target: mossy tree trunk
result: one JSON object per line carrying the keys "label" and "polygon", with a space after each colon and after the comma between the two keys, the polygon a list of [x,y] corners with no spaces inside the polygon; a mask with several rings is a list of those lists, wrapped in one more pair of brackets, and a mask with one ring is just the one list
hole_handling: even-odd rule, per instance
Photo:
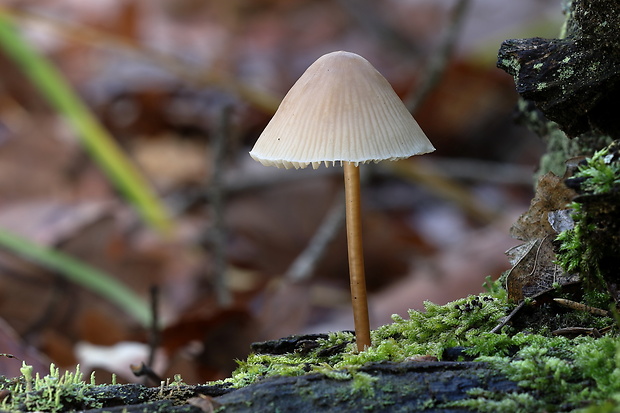
{"label": "mossy tree trunk", "polygon": [[[517,90],[522,99],[519,107],[522,120],[545,140],[549,149],[541,161],[539,174],[542,178],[549,171],[560,177],[555,187],[538,188],[537,199],[550,199],[569,187],[575,191],[571,208],[575,220],[573,229],[565,232],[558,237],[559,245],[554,244],[559,259],[550,253],[550,267],[559,261],[563,270],[580,278],[588,293],[605,292],[615,304],[620,304],[620,232],[620,158],[617,144],[611,145],[620,138],[620,2],[614,0],[565,0],[567,20],[559,39],[534,39],[506,40],[499,50],[498,67],[514,76]],[[595,153],[607,147],[606,156],[590,160]],[[551,245],[554,236],[546,244]]]}
{"label": "mossy tree trunk", "polygon": [[614,0],[565,0],[567,19],[559,39],[514,39],[505,41],[500,48],[497,66],[514,76],[517,90],[522,98],[519,109],[522,121],[541,136],[547,142],[548,150],[541,162],[541,174],[551,171],[561,177],[564,173],[566,160],[578,156],[589,156],[608,145],[612,140],[620,139],[620,117],[618,111],[620,99],[620,3]]}

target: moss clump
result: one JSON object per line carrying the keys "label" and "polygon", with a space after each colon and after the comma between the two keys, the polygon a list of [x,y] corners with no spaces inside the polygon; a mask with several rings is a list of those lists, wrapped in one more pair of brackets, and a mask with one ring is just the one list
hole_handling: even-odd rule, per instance
{"label": "moss clump", "polygon": [[315,372],[326,374],[333,378],[354,379],[357,368],[367,363],[388,361],[399,362],[408,358],[425,355],[441,358],[446,349],[466,345],[476,336],[492,329],[506,313],[509,306],[502,300],[495,298],[489,293],[460,299],[443,306],[437,305],[429,302],[425,303],[426,312],[410,311],[408,321],[397,315],[393,316],[394,323],[379,327],[371,333],[373,345],[365,351],[358,353],[355,347],[353,334],[348,332],[329,333],[327,338],[318,339],[320,346],[307,352],[303,351],[280,355],[252,354],[244,361],[239,361],[239,366],[230,378],[222,381],[235,387],[242,387],[267,377],[279,375],[294,376]]}
{"label": "moss clump", "polygon": [[512,356],[490,355],[480,355],[476,360],[490,363],[500,370],[510,379],[518,383],[524,392],[514,392],[502,395],[480,391],[470,392],[471,399],[451,403],[452,406],[468,407],[483,412],[548,411],[574,411],[589,405],[594,413],[596,406],[608,406],[611,402],[616,409],[620,406],[620,349],[617,337],[605,337],[597,339],[590,337],[580,337],[573,339],[562,337],[547,337],[535,334],[519,333],[501,343],[503,348],[507,345],[518,349]]}
{"label": "moss clump", "polygon": [[[620,407],[620,350],[618,338],[611,333],[601,339],[583,335],[574,339],[550,335],[548,327],[531,324],[527,333],[506,325],[499,334],[490,332],[513,307],[505,299],[506,293],[495,283],[487,282],[489,293],[464,298],[442,306],[426,302],[424,312],[409,311],[409,319],[394,315],[393,323],[380,327],[372,332],[373,346],[360,354],[356,352],[353,334],[345,332],[332,333],[318,340],[319,346],[280,355],[251,354],[225,382],[236,387],[241,387],[271,376],[284,375],[300,376],[309,373],[321,373],[330,378],[351,382],[351,387],[368,399],[378,386],[373,377],[359,370],[368,363],[385,361],[400,362],[422,355],[434,356],[441,360],[451,349],[462,348],[461,357],[490,364],[501,374],[519,385],[519,391],[496,393],[481,389],[470,390],[468,399],[451,402],[434,401],[433,408],[467,408],[483,412],[547,411],[571,411],[588,406],[609,406]],[[571,320],[581,319],[572,313],[573,309],[559,312]],[[597,325],[610,325],[613,319],[602,317]]]}
{"label": "moss clump", "polygon": [[[602,338],[583,336],[572,339],[548,334],[548,329],[533,322],[525,333],[517,324],[505,326],[499,334],[490,332],[514,306],[506,301],[506,293],[497,282],[487,281],[488,293],[463,298],[442,306],[426,302],[424,312],[409,311],[409,319],[393,315],[394,322],[372,331],[373,346],[362,353],[357,353],[353,333],[343,332],[318,335],[314,343],[302,343],[288,353],[274,355],[254,353],[241,363],[230,379],[219,382],[239,388],[255,383],[266,377],[280,376],[300,376],[309,373],[318,373],[343,383],[337,386],[338,400],[355,409],[362,403],[370,409],[388,406],[398,407],[398,399],[387,397],[392,394],[414,392],[406,388],[392,388],[375,376],[376,368],[368,369],[368,362],[403,362],[420,355],[452,360],[464,358],[492,366],[499,376],[506,377],[518,386],[516,390],[495,392],[479,388],[470,390],[466,399],[451,401],[430,397],[420,402],[417,411],[457,408],[466,408],[481,412],[549,411],[573,411],[587,407],[590,413],[617,411],[620,407],[620,346],[615,331]],[[45,378],[32,377],[32,370],[24,365],[20,379],[0,381],[0,387],[11,391],[11,397],[4,400],[0,408],[12,411],[62,411],[95,408],[101,405],[93,396],[97,387],[92,377],[90,383],[85,383],[79,370],[61,375],[54,366]],[[170,399],[163,389],[153,388],[163,397]],[[183,387],[179,379],[167,388]],[[306,385],[307,396],[312,397],[313,387]],[[461,349],[456,357],[449,352],[456,348]],[[135,400],[142,403],[148,401],[139,395]],[[601,324],[612,323],[611,318],[604,318]]]}
{"label": "moss clump", "polygon": [[22,377],[11,381],[5,381],[1,387],[10,391],[10,396],[2,400],[0,407],[5,410],[12,411],[35,411],[58,412],[87,407],[92,408],[99,408],[103,405],[85,391],[94,384],[94,376],[91,376],[90,384],[85,382],[78,366],[74,372],[66,371],[63,375],[54,364],[50,364],[50,373],[43,377],[32,375],[32,367],[24,363],[21,369]]}
{"label": "moss clump", "polygon": [[[182,383],[180,377],[175,376],[174,381],[167,380],[158,387],[150,388],[140,384],[116,384],[114,375],[112,385],[96,384],[94,374],[85,380],[78,365],[74,372],[68,371],[62,374],[54,364],[50,364],[50,373],[42,377],[38,374],[33,376],[33,367],[23,363],[21,370],[22,376],[11,379],[0,376],[0,388],[4,397],[0,403],[0,412],[24,412],[28,411],[49,412],[81,411],[123,405],[130,406],[141,405],[145,411],[170,411],[174,405],[176,411],[183,411],[182,407],[177,406],[186,404],[189,398],[196,396],[197,392],[194,386],[188,386]],[[220,394],[227,389],[223,387],[216,386],[202,391]]]}
{"label": "moss clump", "polygon": [[620,295],[617,285],[620,278],[617,271],[620,266],[620,145],[615,143],[597,153],[583,163],[573,177],[566,181],[568,185],[574,188],[579,195],[571,205],[574,227],[559,234],[556,240],[559,244],[558,262],[566,272],[579,274],[589,292],[596,292],[600,301],[600,293],[605,291],[614,301],[618,302]]}

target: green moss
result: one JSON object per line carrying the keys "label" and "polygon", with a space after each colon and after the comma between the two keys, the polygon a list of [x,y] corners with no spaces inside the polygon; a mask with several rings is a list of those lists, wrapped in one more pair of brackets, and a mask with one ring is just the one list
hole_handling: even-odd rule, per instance
{"label": "green moss", "polygon": [[511,67],[514,72],[517,73],[520,71],[521,66],[519,62],[515,59],[505,59],[503,63],[510,67]]}
{"label": "green moss", "polygon": [[596,339],[589,337],[580,337],[572,340],[564,337],[546,337],[538,335],[519,333],[505,342],[520,349],[512,356],[482,355],[476,360],[490,363],[527,392],[514,392],[506,394],[499,394],[477,389],[470,392],[470,398],[448,404],[454,407],[466,407],[482,412],[549,411],[572,411],[584,406],[606,406],[609,399],[620,401],[620,349],[617,337],[607,337]]}
{"label": "green moss", "polygon": [[[409,311],[409,320],[397,316],[393,316],[394,323],[381,327],[374,332],[374,345],[369,351],[388,358],[393,361],[400,361],[407,357],[418,355],[431,355],[441,359],[444,350],[451,347],[467,345],[473,339],[484,332],[493,328],[506,313],[508,307],[505,302],[497,299],[488,294],[482,294],[478,296],[472,296],[457,300],[447,305],[441,306],[429,302],[425,303],[426,312]],[[358,356],[363,358],[363,353]]]}
{"label": "green moss", "polygon": [[[573,67],[569,66],[566,66],[559,74],[559,78],[562,80],[567,80],[574,76],[575,75],[575,71]],[[568,57],[563,60],[570,60],[570,58]],[[567,63],[569,62],[564,62]]]}
{"label": "green moss", "polygon": [[488,293],[488,295],[499,300],[503,302],[507,300],[507,291],[502,287],[505,285],[505,281],[500,278],[495,280],[492,279],[491,276],[487,276],[484,281],[482,285],[483,289]]}
{"label": "green moss", "polygon": [[26,411],[49,412],[79,411],[103,408],[105,403],[116,405],[120,404],[153,403],[149,407],[150,411],[169,411],[169,406],[185,404],[188,398],[195,394],[194,390],[189,390],[177,374],[173,381],[167,380],[160,389],[154,388],[150,389],[141,385],[134,384],[118,385],[96,384],[93,372],[88,378],[84,378],[78,365],[74,371],[61,372],[54,364],[50,364],[50,373],[42,377],[38,374],[33,376],[33,367],[23,363],[21,370],[22,376],[10,379],[0,376],[0,389],[7,392],[8,396],[4,397],[0,403],[0,412],[22,412]]}
{"label": "green moss", "polygon": [[586,164],[581,166],[575,177],[584,179],[581,187],[581,191],[591,194],[604,194],[611,191],[620,184],[620,166],[618,162],[612,162],[609,153],[609,147],[597,152],[588,160]]}
{"label": "green moss", "polygon": [[544,403],[529,393],[515,393],[501,394],[487,391],[480,389],[475,389],[469,392],[470,398],[456,402],[451,403],[446,407],[458,407],[467,408],[477,412],[509,413],[520,412],[531,412],[544,411]]}
{"label": "green moss", "polygon": [[[610,296],[606,293],[605,280],[611,273],[615,273],[617,269],[614,258],[617,254],[617,236],[616,229],[619,224],[615,198],[620,191],[620,162],[614,159],[616,154],[609,151],[617,152],[617,145],[613,145],[597,152],[583,164],[571,179],[575,182],[582,199],[571,204],[574,227],[559,234],[556,240],[559,244],[558,263],[566,272],[578,274],[586,284],[590,300],[610,303]],[[608,268],[602,267],[603,262]]]}
{"label": "green moss", "polygon": [[[20,369],[23,376],[10,382],[3,382],[1,387],[11,392],[11,396],[4,399],[0,405],[4,410],[15,411],[19,410],[56,412],[68,410],[68,406],[87,406],[91,408],[102,407],[100,403],[92,397],[86,395],[85,390],[91,386],[84,381],[78,365],[75,371],[62,374],[54,364],[50,364],[50,373],[42,378],[37,374],[34,378],[32,374],[33,368],[24,363]],[[90,381],[94,382],[94,377],[91,376]]]}
{"label": "green moss", "polygon": [[[486,281],[488,293],[466,297],[444,305],[425,303],[425,312],[409,311],[408,319],[394,315],[392,323],[380,327],[372,332],[373,347],[357,354],[352,333],[343,332],[332,333],[319,341],[320,347],[298,353],[279,355],[253,354],[241,362],[231,378],[224,381],[241,388],[271,375],[299,376],[310,373],[319,373],[349,385],[342,387],[342,400],[358,403],[363,400],[367,409],[380,408],[393,404],[395,400],[379,395],[405,391],[409,389],[395,389],[359,368],[369,362],[391,361],[399,362],[418,355],[432,355],[441,359],[445,349],[457,346],[465,348],[465,354],[476,361],[488,363],[502,375],[519,384],[519,390],[507,393],[492,392],[481,389],[471,390],[467,399],[447,403],[431,398],[420,402],[420,409],[466,408],[482,412],[552,411],[572,411],[585,407],[592,413],[611,411],[620,407],[620,348],[617,336],[610,334],[604,338],[582,337],[572,339],[544,334],[547,329],[533,324],[528,333],[515,331],[514,327],[507,326],[498,334],[490,332],[513,307],[505,298],[505,293],[496,282]],[[78,370],[62,375],[53,365],[49,375],[43,378],[33,377],[31,369],[24,366],[19,380],[5,380],[0,386],[11,390],[12,397],[5,399],[1,407],[8,410],[66,411],[68,406],[97,407],[95,400],[83,400],[84,390],[95,385],[93,377],[88,385]],[[611,318],[601,318],[601,325],[610,324]],[[176,378],[173,387],[182,385],[180,378]],[[307,396],[312,398],[312,387],[307,387]],[[585,325],[593,325],[590,319],[584,319]]]}
{"label": "green moss", "polygon": [[353,374],[353,379],[351,388],[354,393],[362,393],[366,397],[373,397],[375,392],[374,391],[374,387],[378,381],[378,379],[367,373],[358,371]]}
{"label": "green moss", "polygon": [[[459,299],[443,307],[429,302],[425,303],[426,312],[410,311],[408,321],[397,315],[393,315],[394,322],[374,330],[371,334],[373,345],[365,351],[358,353],[354,344],[354,335],[346,332],[330,333],[326,339],[319,340],[320,347],[304,355],[298,353],[281,355],[250,354],[246,361],[241,361],[231,378],[222,381],[236,387],[242,387],[264,378],[277,375],[294,376],[315,372],[326,374],[333,378],[351,379],[350,372],[363,365],[372,362],[392,361],[397,362],[419,355],[429,355],[441,358],[446,348],[464,345],[468,343],[476,336],[493,328],[506,313],[508,306],[505,301],[494,298],[490,293]],[[327,356],[321,356],[322,350],[343,345],[343,350]]]}
{"label": "green moss", "polygon": [[[445,349],[457,346],[464,347],[467,355],[477,361],[489,363],[501,374],[518,384],[521,390],[506,394],[477,389],[471,390],[468,399],[447,403],[429,400],[433,408],[459,407],[485,412],[546,411],[571,411],[584,406],[599,406],[604,410],[610,402],[620,404],[620,351],[618,338],[611,334],[604,338],[582,337],[572,339],[548,334],[549,329],[532,325],[528,333],[516,332],[513,327],[505,327],[500,334],[489,333],[512,308],[505,300],[505,292],[494,282],[487,280],[486,286],[489,293],[463,298],[442,306],[427,302],[424,312],[409,311],[409,319],[394,314],[393,323],[382,326],[372,332],[373,347],[357,354],[351,333],[331,333],[326,339],[320,340],[320,346],[306,355],[292,354],[274,356],[255,354],[247,358],[226,382],[238,386],[247,385],[268,376],[279,375],[300,375],[308,373],[321,373],[331,378],[351,382],[347,395],[359,391],[365,400],[375,400],[374,393],[378,388],[383,393],[390,393],[390,389],[369,375],[358,370],[366,363],[385,361],[399,362],[418,355],[431,355],[441,359]],[[561,315],[568,320],[582,320],[586,326],[604,326],[614,322],[610,319],[585,315],[568,310]],[[325,357],[318,356],[326,350],[341,345],[343,350]]]}

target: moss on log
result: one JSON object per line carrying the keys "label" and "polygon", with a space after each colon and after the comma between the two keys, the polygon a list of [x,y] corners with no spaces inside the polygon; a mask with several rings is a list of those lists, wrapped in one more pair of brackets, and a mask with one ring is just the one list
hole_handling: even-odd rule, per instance
{"label": "moss on log", "polygon": [[468,362],[413,362],[397,363],[372,363],[360,368],[354,378],[344,380],[314,373],[297,377],[277,377],[266,379],[255,384],[229,393],[215,399],[224,406],[223,412],[290,411],[334,412],[356,412],[366,410],[377,412],[409,412],[413,411],[436,412],[466,412],[470,410],[454,407],[446,407],[446,403],[469,398],[467,391],[478,388],[494,392],[516,391],[518,386],[484,363]]}

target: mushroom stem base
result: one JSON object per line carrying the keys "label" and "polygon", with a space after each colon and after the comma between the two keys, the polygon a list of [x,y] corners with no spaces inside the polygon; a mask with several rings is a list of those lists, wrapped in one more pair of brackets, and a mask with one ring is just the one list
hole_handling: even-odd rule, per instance
{"label": "mushroom stem base", "polygon": [[356,339],[358,350],[362,351],[371,345],[368,308],[363,255],[360,186],[360,178],[359,169],[354,163],[348,162],[344,162],[344,171],[346,206],[346,221],[348,252],[350,275],[350,280]]}

